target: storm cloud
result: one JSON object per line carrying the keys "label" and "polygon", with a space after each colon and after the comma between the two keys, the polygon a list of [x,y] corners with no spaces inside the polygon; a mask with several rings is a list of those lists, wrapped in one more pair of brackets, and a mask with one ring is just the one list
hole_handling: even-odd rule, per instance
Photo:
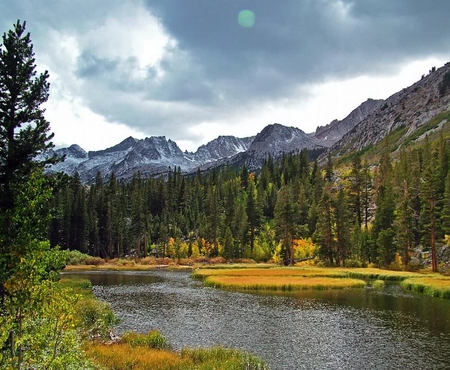
{"label": "storm cloud", "polygon": [[[52,80],[51,99],[76,101],[106,121],[123,125],[144,135],[165,135],[175,140],[201,144],[209,127],[214,131],[218,122],[235,128],[234,134],[241,137],[243,122],[249,122],[258,111],[282,109],[285,103],[292,111],[312,94],[310,87],[333,81],[342,81],[363,76],[385,77],[399,72],[405,64],[424,59],[434,58],[446,61],[450,58],[450,28],[447,17],[450,12],[450,1],[404,0],[285,0],[281,2],[269,0],[189,0],[71,1],[42,0],[28,1],[5,0],[0,13],[0,24],[5,32],[18,19],[26,20],[34,42],[37,62],[49,70]],[[243,9],[253,16],[249,24],[240,23],[238,17]],[[261,116],[253,134],[269,123]]]}

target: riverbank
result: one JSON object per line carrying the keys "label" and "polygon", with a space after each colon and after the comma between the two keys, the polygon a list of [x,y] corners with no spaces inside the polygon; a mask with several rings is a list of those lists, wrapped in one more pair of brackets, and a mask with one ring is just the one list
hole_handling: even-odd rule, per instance
{"label": "riverbank", "polygon": [[[450,284],[448,279],[440,274],[432,273],[428,270],[416,272],[389,270],[374,268],[319,267],[307,264],[301,264],[291,267],[282,267],[269,263],[257,264],[252,261],[244,260],[237,263],[228,263],[222,258],[208,259],[204,258],[183,260],[177,261],[167,258],[146,257],[141,259],[137,258],[124,258],[108,260],[75,253],[69,261],[64,271],[68,272],[87,271],[147,271],[164,269],[193,271],[193,277],[203,279],[205,285],[218,288],[240,290],[278,290],[282,291],[312,289],[345,289],[365,286],[367,280],[394,281],[409,281],[402,284],[403,288],[427,294],[435,297],[450,298]],[[426,278],[425,282],[419,279]]]}
{"label": "riverbank", "polygon": [[246,352],[237,350],[220,347],[203,348],[199,349],[184,348],[179,352],[173,351],[168,341],[156,330],[143,334],[127,332],[121,336],[112,335],[111,331],[117,319],[108,304],[96,298],[92,291],[92,285],[90,281],[85,279],[74,279],[62,278],[59,283],[64,288],[72,289],[72,294],[78,298],[75,308],[76,320],[84,342],[83,347],[84,351],[83,356],[94,364],[96,368],[108,370],[127,370],[131,368],[135,370],[153,369],[166,370],[207,370],[212,369],[223,370],[232,369],[265,370],[269,369],[262,360]]}

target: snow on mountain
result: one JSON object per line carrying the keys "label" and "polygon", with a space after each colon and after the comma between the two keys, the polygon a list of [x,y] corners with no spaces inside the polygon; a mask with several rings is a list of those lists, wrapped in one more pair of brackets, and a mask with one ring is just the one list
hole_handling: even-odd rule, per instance
{"label": "snow on mountain", "polygon": [[197,151],[193,155],[193,159],[203,165],[212,162],[226,158],[229,158],[241,152],[245,152],[253,141],[255,137],[239,138],[232,136],[219,136],[219,137],[205,145],[200,146]]}
{"label": "snow on mountain", "polygon": [[269,155],[275,158],[280,156],[284,153],[297,153],[304,149],[314,149],[325,150],[325,147],[321,144],[320,140],[316,139],[313,134],[307,134],[301,130],[295,127],[289,127],[277,123],[266,126],[255,138],[247,151],[237,154],[230,162],[230,166],[237,167],[245,164],[249,169],[254,170],[260,168],[263,162]]}
{"label": "snow on mountain", "polygon": [[140,140],[130,137],[115,146],[103,150],[86,152],[77,145],[57,150],[56,153],[61,156],[65,155],[65,161],[48,168],[48,172],[57,172],[61,171],[71,175],[78,172],[82,181],[87,182],[93,181],[99,172],[104,179],[108,177],[110,173],[114,172],[118,179],[130,179],[134,173],[139,171],[143,177],[155,176],[166,173],[169,168],[179,168],[184,172],[191,172],[203,165],[234,156],[238,153],[247,150],[253,138],[238,138],[231,136],[221,136],[205,145],[201,146],[195,153],[183,152],[173,140],[168,140],[163,136],[151,137]]}

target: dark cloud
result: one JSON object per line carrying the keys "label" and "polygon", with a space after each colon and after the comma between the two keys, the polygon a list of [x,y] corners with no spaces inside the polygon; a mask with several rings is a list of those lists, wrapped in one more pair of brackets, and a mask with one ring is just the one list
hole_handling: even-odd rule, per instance
{"label": "dark cloud", "polygon": [[[142,67],[135,55],[103,54],[95,44],[82,43],[87,30],[93,32],[104,24],[106,17],[117,8],[126,13],[127,9],[121,1],[85,0],[72,1],[50,0],[43,1],[21,0],[7,0],[0,16],[0,23],[6,31],[17,18],[27,19],[36,49],[43,53],[49,49],[47,33],[55,29],[62,35],[74,35],[80,40],[74,70],[81,98],[92,110],[115,122],[122,122],[147,134],[162,134],[176,138],[184,128],[210,120],[227,118],[238,112],[265,102],[289,99],[300,90],[307,94],[303,86],[331,79],[338,80],[361,75],[388,74],[397,71],[404,62],[432,56],[449,55],[450,45],[450,1],[402,0],[213,0],[137,0],[126,4],[145,5],[146,9],[158,19],[168,36],[174,40],[158,65],[149,66],[139,74],[135,72]],[[238,13],[245,9],[255,13],[254,27],[241,27],[238,22]]]}

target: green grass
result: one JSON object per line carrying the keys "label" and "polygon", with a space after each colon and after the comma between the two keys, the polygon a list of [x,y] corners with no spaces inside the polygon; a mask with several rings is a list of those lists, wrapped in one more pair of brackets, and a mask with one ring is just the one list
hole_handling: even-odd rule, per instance
{"label": "green grass", "polygon": [[385,288],[385,281],[383,280],[375,280],[372,284],[372,288],[377,290],[381,290]]}
{"label": "green grass", "polygon": [[429,277],[415,278],[405,280],[401,283],[402,287],[409,290],[426,294],[435,297],[450,298],[450,278],[446,277],[434,276]]}

